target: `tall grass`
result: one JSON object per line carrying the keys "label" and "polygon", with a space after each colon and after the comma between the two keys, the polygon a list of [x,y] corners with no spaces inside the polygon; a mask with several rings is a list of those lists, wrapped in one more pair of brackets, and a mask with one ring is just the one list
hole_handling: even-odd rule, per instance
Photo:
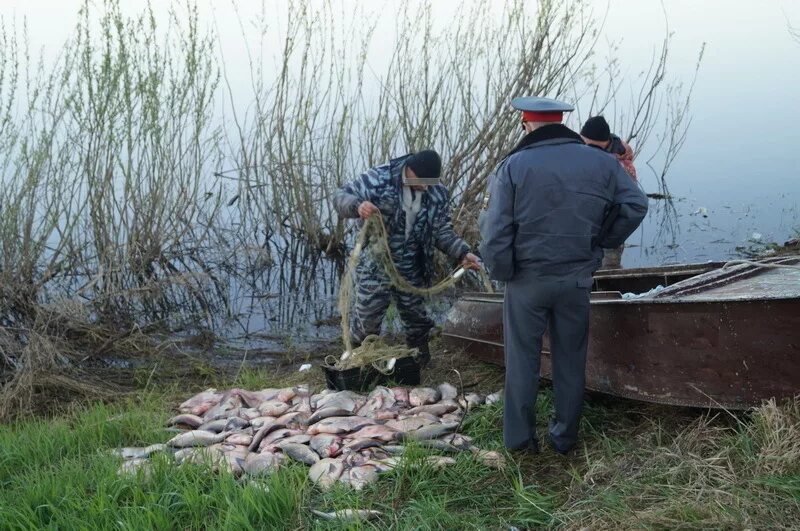
{"label": "tall grass", "polygon": [[[429,2],[403,3],[394,8],[396,36],[376,35],[380,13],[370,12],[367,4],[289,1],[280,17],[265,3],[257,20],[241,20],[250,74],[249,87],[234,86],[226,64],[243,59],[221,56],[217,36],[208,29],[195,3],[171,3],[163,21],[153,4],[135,16],[124,15],[118,0],[84,3],[75,31],[52,62],[32,57],[24,30],[5,20],[0,28],[0,252],[0,376],[6,396],[15,395],[58,372],[61,383],[75,389],[82,379],[64,370],[66,358],[151,349],[147,332],[197,326],[214,329],[226,316],[239,321],[245,334],[253,331],[247,319],[259,305],[266,319],[313,320],[279,301],[287,291],[330,300],[336,291],[336,267],[321,263],[322,258],[343,259],[347,230],[330,205],[336,188],[371,165],[422,147],[438,148],[446,162],[445,181],[452,190],[456,228],[474,243],[476,218],[490,172],[519,135],[517,118],[507,105],[514,95],[537,94],[576,100],[585,114],[614,109],[620,130],[641,149],[658,127],[675,132],[661,145],[668,161],[681,142],[689,99],[672,108],[664,103],[679,90],[667,82],[667,40],[649,72],[630,82],[641,88],[631,101],[621,101],[614,57],[605,68],[594,55],[601,24],[580,0],[514,1],[498,16],[487,17],[482,2],[466,3],[454,23],[440,25]],[[388,59],[372,60],[374,42],[391,43]]]}

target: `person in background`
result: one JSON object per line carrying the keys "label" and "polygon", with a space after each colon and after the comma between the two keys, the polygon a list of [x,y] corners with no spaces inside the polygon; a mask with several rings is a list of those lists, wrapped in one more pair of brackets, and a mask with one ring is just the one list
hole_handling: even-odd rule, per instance
{"label": "person in background", "polygon": [[[636,183],[637,173],[633,162],[634,153],[630,145],[617,136],[611,133],[609,125],[603,116],[596,116],[588,119],[582,128],[580,134],[586,144],[601,149],[609,154],[614,155],[625,170]],[[624,247],[624,243],[616,248],[604,249],[604,255],[601,269],[620,269]]]}
{"label": "person in background", "polygon": [[542,338],[546,328],[550,332],[555,414],[549,425],[550,443],[558,453],[566,453],[577,444],[584,391],[592,276],[601,264],[602,248],[619,246],[638,226],[647,212],[647,199],[617,161],[599,150],[586,145],[578,134],[561,124],[563,113],[574,109],[569,104],[545,98],[514,98],[511,105],[522,112],[522,123],[527,134],[498,167],[491,180],[488,207],[480,216],[482,243],[479,250],[492,279],[506,282],[503,313],[506,376],[504,392],[504,443],[507,448],[536,453],[539,449],[536,427],[536,401],[539,381]]}

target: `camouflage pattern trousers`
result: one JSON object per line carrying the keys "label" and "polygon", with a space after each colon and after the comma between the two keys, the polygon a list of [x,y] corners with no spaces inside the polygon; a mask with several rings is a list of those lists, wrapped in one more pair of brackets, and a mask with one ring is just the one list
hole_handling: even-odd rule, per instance
{"label": "camouflage pattern trousers", "polygon": [[[394,300],[404,327],[407,345],[416,346],[427,342],[430,330],[434,325],[433,321],[428,317],[423,297],[402,292],[394,288],[382,265],[370,260],[363,260],[356,268],[354,281],[355,293],[351,315],[350,330],[354,347],[359,345],[367,335],[379,335],[382,322],[390,303]],[[412,278],[406,273],[406,277],[412,284],[422,286],[421,278]]]}

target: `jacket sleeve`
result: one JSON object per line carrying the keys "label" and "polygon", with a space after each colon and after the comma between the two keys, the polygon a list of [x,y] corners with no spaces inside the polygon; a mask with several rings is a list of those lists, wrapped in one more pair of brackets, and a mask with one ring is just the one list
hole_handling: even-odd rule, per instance
{"label": "jacket sleeve", "polygon": [[450,207],[449,194],[447,194],[445,204],[438,217],[436,226],[434,229],[434,238],[435,246],[442,252],[452,259],[457,260],[461,260],[470,250],[469,245],[461,238],[456,235],[453,228]]}
{"label": "jacket sleeve", "polygon": [[496,172],[490,186],[490,197],[487,209],[481,215],[479,220],[482,242],[480,246],[481,256],[489,272],[491,278],[501,281],[507,281],[512,278],[514,271],[514,254],[513,249],[515,237],[514,212],[515,192],[513,184],[510,179],[509,164],[505,163]]}
{"label": "jacket sleeve", "polygon": [[648,207],[648,200],[645,194],[641,191],[636,183],[625,170],[622,165],[617,164],[614,170],[614,176],[616,187],[611,207],[619,205],[619,212],[599,246],[603,248],[615,248],[623,244],[626,239],[638,228],[647,213]]}
{"label": "jacket sleeve", "polygon": [[358,218],[358,208],[361,203],[365,201],[372,201],[369,183],[371,177],[371,173],[377,173],[375,169],[371,169],[356,179],[344,185],[338,190],[333,199],[333,206],[340,216],[346,218]]}

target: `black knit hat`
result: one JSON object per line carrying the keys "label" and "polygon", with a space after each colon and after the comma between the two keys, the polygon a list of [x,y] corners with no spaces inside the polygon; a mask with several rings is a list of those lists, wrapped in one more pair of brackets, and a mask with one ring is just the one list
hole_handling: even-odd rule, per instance
{"label": "black knit hat", "polygon": [[609,125],[603,116],[597,116],[588,118],[580,132],[581,135],[592,140],[603,142],[610,140],[611,136]]}
{"label": "black knit hat", "polygon": [[410,168],[419,179],[438,179],[441,174],[441,159],[438,153],[432,150],[424,150],[413,154],[406,159],[406,166]]}

